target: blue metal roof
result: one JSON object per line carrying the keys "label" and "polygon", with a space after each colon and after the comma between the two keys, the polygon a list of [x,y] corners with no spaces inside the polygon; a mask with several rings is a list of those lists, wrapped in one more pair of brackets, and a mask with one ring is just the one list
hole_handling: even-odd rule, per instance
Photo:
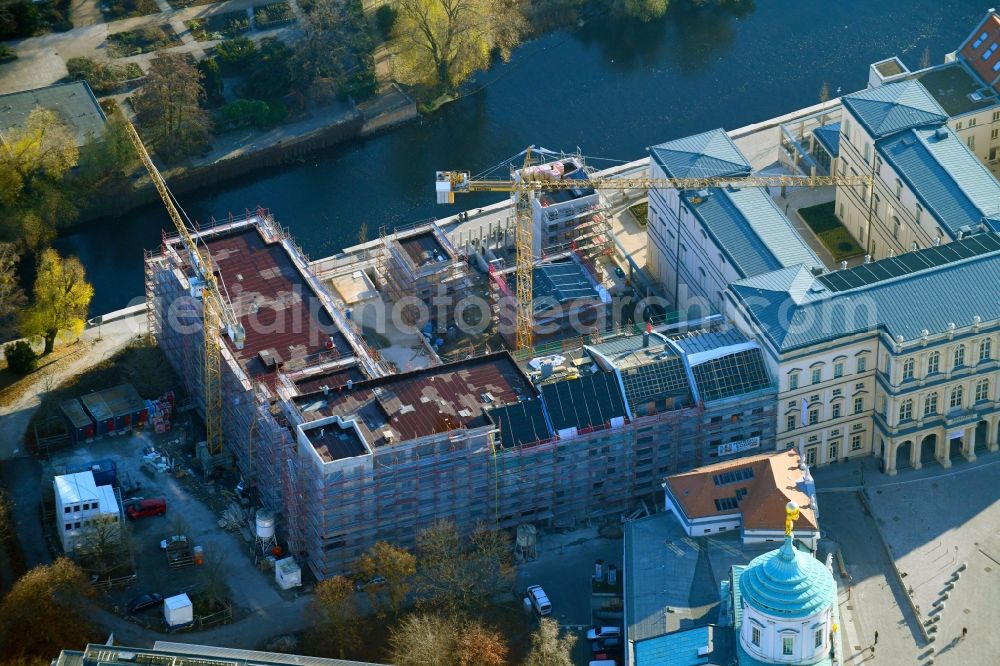
{"label": "blue metal roof", "polygon": [[723,129],[716,129],[707,132],[671,141],[652,147],[650,151],[653,158],[663,169],[668,177],[680,178],[687,177],[717,177],[751,174],[751,166]]}
{"label": "blue metal roof", "polygon": [[[996,234],[981,234],[937,248],[929,248],[861,267],[873,274],[873,281],[854,288],[835,290],[825,284],[826,277],[815,278],[802,268],[785,270],[733,283],[730,288],[766,338],[780,351],[787,351],[867,331],[882,330],[892,338],[902,336],[904,341],[918,340],[925,328],[934,335],[946,331],[949,323],[969,326],[976,315],[986,322],[1000,320],[1000,300],[994,296],[1000,292],[1000,250],[990,249],[996,243]],[[979,245],[988,251],[941,264],[929,263],[926,269],[905,271],[896,264],[917,262],[923,253],[950,253],[952,246]],[[885,279],[876,279],[882,263],[889,263],[894,270],[885,272]]]}
{"label": "blue metal roof", "polygon": [[814,557],[800,551],[793,546],[791,537],[786,536],[784,543],[780,548],[757,557],[745,568],[739,580],[741,598],[751,607],[770,616],[780,618],[799,618],[810,617],[833,605],[836,599],[836,583],[830,571]]}
{"label": "blue metal roof", "polygon": [[712,628],[708,626],[701,626],[635,642],[634,649],[635,658],[634,662],[636,666],[694,666],[709,663],[708,656],[698,656],[698,649],[710,645],[710,637]]}
{"label": "blue metal roof", "polygon": [[841,123],[836,122],[815,128],[813,132],[816,138],[824,147],[829,154],[833,157],[839,156],[839,146]]}
{"label": "blue metal roof", "polygon": [[943,228],[953,238],[957,238],[959,229],[968,225],[978,226],[984,217],[1000,216],[1000,184],[958,136],[947,125],[934,129],[913,129],[876,142],[876,149],[886,162],[891,165],[928,211],[932,212]]}
{"label": "blue metal roof", "polygon": [[948,116],[918,80],[910,79],[905,81],[883,85],[847,95],[842,98],[844,105],[873,138],[878,139],[912,128],[937,125],[948,121]]}
{"label": "blue metal roof", "polygon": [[684,194],[685,205],[704,225],[742,277],[749,277],[789,266],[804,264],[810,267],[823,266],[822,262],[796,231],[761,187],[743,188],[712,188],[707,198],[693,193]]}

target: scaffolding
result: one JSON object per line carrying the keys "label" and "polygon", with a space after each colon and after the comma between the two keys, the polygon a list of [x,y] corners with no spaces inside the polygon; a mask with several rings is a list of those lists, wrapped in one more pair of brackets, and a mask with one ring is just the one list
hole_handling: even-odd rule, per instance
{"label": "scaffolding", "polygon": [[407,324],[413,325],[419,320],[420,308],[414,301],[418,300],[427,306],[433,320],[439,317],[444,320],[437,322],[439,330],[443,330],[453,322],[455,301],[467,292],[472,283],[468,265],[435,222],[429,221],[390,231],[385,226],[380,229],[379,241],[380,247],[376,260],[376,273],[382,287],[393,303],[404,302],[401,314]]}

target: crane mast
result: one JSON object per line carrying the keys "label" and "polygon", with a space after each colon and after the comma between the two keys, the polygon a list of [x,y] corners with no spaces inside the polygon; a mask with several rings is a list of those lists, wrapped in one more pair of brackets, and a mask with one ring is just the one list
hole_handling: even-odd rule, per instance
{"label": "crane mast", "polygon": [[438,203],[454,203],[454,195],[478,192],[512,192],[516,226],[515,230],[517,290],[515,345],[518,350],[532,346],[533,333],[532,324],[533,300],[531,280],[534,260],[531,200],[537,192],[579,189],[608,190],[660,189],[699,190],[722,187],[790,187],[869,186],[874,182],[871,176],[765,175],[695,178],[658,178],[642,176],[594,176],[583,179],[552,179],[528,168],[532,163],[532,147],[526,150],[523,167],[519,170],[512,169],[510,180],[492,179],[472,179],[468,171],[437,171],[435,188]]}
{"label": "crane mast", "polygon": [[228,301],[220,291],[218,281],[214,274],[210,252],[203,244],[199,247],[173,200],[165,181],[153,162],[135,128],[122,113],[127,135],[146,169],[166,208],[200,281],[204,339],[202,380],[205,409],[206,439],[208,451],[213,455],[221,453],[223,444],[221,366],[221,332],[224,323],[228,335],[237,349],[242,349],[245,341],[245,330]]}

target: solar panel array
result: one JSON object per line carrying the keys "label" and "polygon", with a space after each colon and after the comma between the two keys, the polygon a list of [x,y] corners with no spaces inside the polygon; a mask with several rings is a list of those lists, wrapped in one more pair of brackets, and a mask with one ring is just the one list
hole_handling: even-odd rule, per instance
{"label": "solar panel array", "polygon": [[706,402],[758,391],[772,386],[772,381],[765,364],[760,349],[755,348],[741,351],[695,365],[692,369],[701,399]]}
{"label": "solar panel array", "polygon": [[971,236],[964,239],[936,247],[927,248],[855,267],[851,269],[824,274],[817,279],[831,291],[838,292],[857,288],[968,258],[1000,250],[1000,235],[983,233]]}
{"label": "solar panel array", "polygon": [[689,390],[687,377],[680,359],[675,357],[658,361],[623,370],[621,374],[626,394],[631,405],[636,405],[669,397],[688,396]]}

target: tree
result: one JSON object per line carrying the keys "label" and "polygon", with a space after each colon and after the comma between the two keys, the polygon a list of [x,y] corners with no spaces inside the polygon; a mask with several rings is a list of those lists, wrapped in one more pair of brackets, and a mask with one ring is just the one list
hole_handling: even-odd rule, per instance
{"label": "tree", "polygon": [[200,61],[197,66],[203,77],[203,83],[209,103],[213,106],[217,106],[223,104],[225,100],[223,92],[224,88],[224,84],[220,66],[216,57],[209,57]]}
{"label": "tree", "polygon": [[9,344],[4,348],[4,352],[8,367],[11,372],[22,375],[26,375],[36,370],[38,356],[28,341],[20,340]]}
{"label": "tree", "polygon": [[158,153],[166,160],[176,160],[196,151],[202,150],[208,140],[211,124],[209,114],[199,105],[205,94],[202,84],[203,75],[183,54],[161,52],[152,60],[142,92],[134,97],[136,112]]}
{"label": "tree", "polygon": [[[197,580],[198,586],[197,593],[202,605],[202,610],[208,612],[215,612],[223,609],[229,603],[230,595],[230,589],[226,580],[227,570],[225,557],[219,550],[209,551],[205,558],[204,563],[199,569]],[[174,530],[175,534],[186,534],[187,530]]]}
{"label": "tree", "polygon": [[101,137],[92,139],[80,148],[79,175],[83,182],[87,183],[87,189],[92,192],[107,192],[110,187],[122,187],[128,184],[127,179],[140,165],[140,161],[128,136],[125,119],[121,111],[117,106],[109,115]]}
{"label": "tree", "polygon": [[81,534],[77,546],[80,565],[87,573],[100,579],[116,578],[133,572],[131,544],[127,528],[120,523],[117,516],[108,515],[93,519],[90,525]]}
{"label": "tree", "polygon": [[463,543],[453,521],[439,521],[417,536],[417,549],[420,586],[430,602],[436,607],[454,613],[464,613],[481,609],[495,594],[510,587],[513,575],[512,552],[509,538],[505,533],[492,531],[484,525],[479,525],[467,543]]}
{"label": "tree", "polygon": [[931,66],[931,55],[929,47],[925,47],[921,57],[920,64],[920,69],[925,69]]}
{"label": "tree", "polygon": [[305,90],[320,78],[334,87],[340,86],[346,76],[345,57],[348,52],[350,35],[340,7],[331,0],[316,0],[310,13],[306,15],[303,27],[305,35],[297,42],[292,67],[300,88]]}
{"label": "tree", "polygon": [[20,286],[17,269],[20,259],[16,245],[12,243],[0,243],[0,339],[7,339],[13,327],[15,316],[26,301],[25,295]]}
{"label": "tree", "polygon": [[347,649],[356,647],[360,640],[355,592],[352,582],[342,575],[321,580],[316,586],[314,599],[310,602],[312,613],[315,618],[313,629],[322,643],[326,643],[329,648],[337,650],[340,659],[345,659]]}
{"label": "tree", "polygon": [[561,637],[558,623],[553,619],[546,617],[540,620],[539,628],[532,633],[531,640],[532,646],[523,666],[573,666],[571,652],[578,638],[569,633]]}
{"label": "tree", "polygon": [[386,579],[383,585],[368,585],[364,588],[372,602],[373,606],[380,615],[384,615],[385,599],[393,616],[398,615],[400,607],[413,587],[412,583],[416,568],[416,557],[404,549],[379,541],[359,558],[358,568],[366,582],[379,575]]}
{"label": "tree", "polygon": [[430,85],[450,93],[455,92],[461,82],[475,71],[488,67],[494,48],[505,61],[519,41],[527,25],[516,0],[399,0],[396,7],[398,12],[393,34],[397,50],[396,67],[399,78],[408,83]]}
{"label": "tree", "polygon": [[362,222],[358,229],[356,236],[358,243],[362,244],[368,242],[368,229],[367,222]]}
{"label": "tree", "polygon": [[87,598],[93,595],[93,590],[82,570],[67,558],[61,557],[52,564],[36,567],[17,580],[11,590],[0,604],[0,661],[44,657],[48,659],[70,645],[81,648],[95,637],[88,618],[92,616],[86,608]]}
{"label": "tree", "polygon": [[830,99],[830,93],[828,84],[825,80],[822,84],[819,94],[819,102],[824,103]]}
{"label": "tree", "polygon": [[496,631],[475,622],[460,620],[449,616],[429,614],[415,614],[407,617],[394,627],[389,638],[391,662],[399,666],[502,666],[508,662],[508,651],[504,640]]}
{"label": "tree", "polygon": [[31,112],[23,125],[6,133],[0,145],[0,221],[3,235],[32,249],[37,249],[53,238],[57,227],[75,219],[77,212],[74,202],[74,194],[64,181],[66,173],[77,164],[79,153],[74,133],[55,111],[38,107]]}
{"label": "tree", "polygon": [[44,355],[52,352],[56,336],[60,330],[68,330],[78,335],[84,328],[85,318],[94,290],[86,280],[85,271],[79,259],[72,255],[64,260],[54,249],[47,249],[42,252],[33,292],[33,302],[25,312],[22,329],[26,336],[43,335],[45,342]]}
{"label": "tree", "polygon": [[250,65],[257,55],[257,46],[255,41],[247,37],[240,36],[224,40],[216,48],[216,56],[220,64],[234,71],[241,71]]}
{"label": "tree", "polygon": [[4,546],[13,533],[14,522],[13,517],[13,504],[6,489],[0,488],[0,549]]}
{"label": "tree", "polygon": [[289,90],[292,84],[290,62],[294,52],[281,41],[275,38],[266,38],[261,40],[257,56],[252,60],[247,73],[245,82],[239,90],[239,96],[251,99],[270,100],[284,96]]}
{"label": "tree", "polygon": [[631,17],[647,23],[664,15],[668,6],[668,0],[612,0],[612,11],[618,15]]}

